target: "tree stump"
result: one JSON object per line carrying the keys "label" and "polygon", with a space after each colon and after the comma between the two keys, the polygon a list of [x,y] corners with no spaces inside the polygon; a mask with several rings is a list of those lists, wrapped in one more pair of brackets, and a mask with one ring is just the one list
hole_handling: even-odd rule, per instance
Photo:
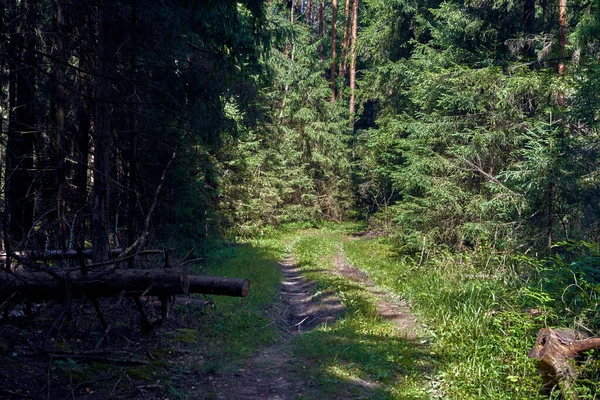
{"label": "tree stump", "polygon": [[535,346],[528,353],[528,358],[533,358],[538,360],[538,365],[537,369],[542,378],[543,385],[540,391],[543,394],[550,395],[557,387],[565,398],[577,399],[577,395],[571,391],[571,387],[576,377],[576,371],[573,362],[576,358],[580,357],[583,353],[592,349],[600,349],[600,338],[588,338],[586,334],[569,329],[559,329],[543,328],[538,333]]}

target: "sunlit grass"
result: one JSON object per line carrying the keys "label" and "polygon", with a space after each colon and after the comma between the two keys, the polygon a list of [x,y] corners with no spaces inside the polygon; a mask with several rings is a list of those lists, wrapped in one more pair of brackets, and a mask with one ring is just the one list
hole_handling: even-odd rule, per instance
{"label": "sunlit grass", "polygon": [[347,237],[349,225],[342,229],[328,228],[306,232],[294,240],[293,251],[298,263],[307,277],[317,283],[317,290],[331,290],[337,293],[345,307],[345,313],[336,323],[321,327],[298,336],[295,342],[295,354],[307,360],[302,371],[313,379],[318,389],[328,398],[349,398],[356,397],[380,399],[424,399],[430,397],[425,379],[435,370],[436,361],[434,353],[418,339],[409,339],[390,322],[377,315],[376,299],[361,285],[341,276],[332,273],[334,257]]}
{"label": "sunlit grass", "polygon": [[[421,267],[400,261],[394,256],[391,247],[378,240],[346,242],[344,247],[346,254],[353,263],[368,273],[373,280],[408,298],[434,338],[433,345],[435,353],[440,355],[440,363],[436,383],[443,396],[454,399],[531,399],[538,398],[539,381],[533,361],[527,358],[527,352],[533,345],[539,324],[521,310],[516,298],[516,290],[499,279],[471,278],[460,274],[462,260],[457,257],[454,262],[430,263]],[[472,265],[464,265],[463,271],[472,269]]]}

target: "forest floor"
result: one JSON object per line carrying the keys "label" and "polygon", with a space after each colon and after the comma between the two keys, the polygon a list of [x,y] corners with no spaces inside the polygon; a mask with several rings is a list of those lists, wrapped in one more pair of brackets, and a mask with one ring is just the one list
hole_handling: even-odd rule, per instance
{"label": "forest floor", "polygon": [[[213,383],[221,399],[279,399],[316,398],[320,391],[314,387],[310,378],[297,374],[297,364],[302,361],[293,355],[293,338],[319,326],[333,323],[337,317],[342,316],[345,308],[336,293],[315,291],[315,284],[303,276],[300,269],[291,257],[279,263],[283,276],[280,301],[274,308],[278,313],[275,317],[275,324],[282,334],[278,342],[260,349],[245,362],[244,366],[234,373],[215,378]],[[343,253],[339,252],[335,257],[332,273],[341,275],[364,287],[378,299],[377,311],[380,316],[393,322],[397,327],[399,336],[414,338],[416,322],[407,304],[392,294],[376,286],[359,270],[348,262]],[[367,388],[372,388],[378,384],[364,380],[360,380],[356,383]]]}
{"label": "forest floor", "polygon": [[[418,324],[407,303],[395,294],[376,285],[345,257],[343,244],[357,238],[338,232],[304,231],[293,235],[293,245],[286,246],[288,254],[273,267],[272,255],[258,245],[223,246],[219,263],[227,265],[228,271],[211,271],[217,274],[249,277],[254,284],[249,299],[222,298],[198,298],[191,306],[175,306],[168,320],[149,336],[140,332],[136,307],[130,299],[105,299],[99,303],[110,328],[103,329],[89,302],[74,303],[68,311],[60,304],[42,305],[35,315],[0,321],[0,399],[183,399],[291,399],[426,398],[423,377],[431,372],[431,356]],[[159,317],[161,308],[151,302],[145,305],[150,316]],[[407,393],[414,389],[418,395],[397,394],[398,387]],[[277,247],[287,240],[279,237]],[[278,291],[269,294],[270,287]]]}
{"label": "forest floor", "polygon": [[[331,290],[319,290],[317,285],[302,273],[302,269],[293,255],[278,263],[283,276],[279,300],[273,307],[273,318],[274,324],[281,334],[276,343],[259,348],[236,372],[209,378],[220,399],[264,399],[365,398],[381,398],[377,395],[380,382],[358,377],[349,380],[348,386],[354,387],[353,393],[345,391],[336,395],[324,393],[321,386],[303,364],[311,364],[311,358],[297,352],[295,343],[301,336],[318,328],[322,328],[335,323],[336,319],[343,318],[347,310],[339,294]],[[330,267],[318,272],[341,277],[360,287],[375,299],[377,316],[392,323],[395,328],[395,335],[410,340],[416,340],[418,330],[415,316],[411,313],[409,305],[396,295],[376,285],[362,272],[350,263],[343,253],[342,248],[338,245],[334,257],[329,263]]]}

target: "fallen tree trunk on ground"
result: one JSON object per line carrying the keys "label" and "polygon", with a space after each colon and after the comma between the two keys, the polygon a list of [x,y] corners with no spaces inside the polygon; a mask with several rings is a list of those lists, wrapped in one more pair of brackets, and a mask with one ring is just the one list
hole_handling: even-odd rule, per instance
{"label": "fallen tree trunk on ground", "polygon": [[[48,250],[43,252],[31,251],[17,251],[10,254],[17,257],[35,261],[50,259],[77,259],[79,256],[77,250],[71,249],[66,251],[58,250]],[[164,254],[167,250],[141,250],[138,255],[143,255]],[[120,248],[110,250],[110,256],[115,258],[119,256],[124,250]],[[83,258],[91,258],[92,253],[92,249],[85,249],[81,251]],[[7,254],[1,251],[0,256],[0,261],[6,261]]]}
{"label": "fallen tree trunk on ground", "polygon": [[144,295],[167,296],[191,293],[198,293],[241,297],[245,297],[248,293],[249,283],[246,279],[189,275],[184,270],[168,269],[151,269],[147,270],[133,269],[115,269],[107,268],[102,270],[90,272],[84,275],[78,270],[52,270],[52,276],[45,272],[22,271],[18,272],[0,272],[0,304],[9,299],[17,297],[23,297],[32,301],[60,300],[67,298],[79,298],[84,295],[90,298],[108,297],[121,294],[136,296]]}
{"label": "fallen tree trunk on ground", "polygon": [[576,377],[576,372],[572,361],[587,351],[594,349],[600,349],[600,338],[587,338],[585,334],[568,329],[559,329],[543,328],[538,333],[535,346],[529,352],[528,357],[533,358],[538,360],[538,372],[541,376],[543,381],[543,386],[541,392],[548,395],[557,387],[561,390],[563,397],[576,399],[578,397],[569,390]]}

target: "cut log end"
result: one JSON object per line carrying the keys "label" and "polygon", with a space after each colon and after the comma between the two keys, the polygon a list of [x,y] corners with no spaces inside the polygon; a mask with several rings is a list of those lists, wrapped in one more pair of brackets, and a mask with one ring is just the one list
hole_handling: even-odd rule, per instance
{"label": "cut log end", "polygon": [[240,294],[241,294],[241,297],[245,297],[248,295],[249,291],[249,282],[248,280],[244,280]]}

